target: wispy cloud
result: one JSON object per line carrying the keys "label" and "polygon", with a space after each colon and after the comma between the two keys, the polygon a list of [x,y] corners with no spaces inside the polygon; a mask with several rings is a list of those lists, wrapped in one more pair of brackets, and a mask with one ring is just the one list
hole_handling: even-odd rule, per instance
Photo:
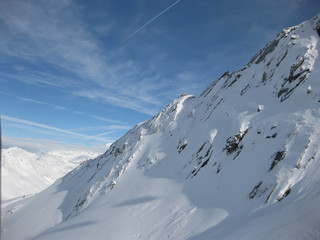
{"label": "wispy cloud", "polygon": [[1,118],[6,121],[12,122],[28,126],[30,126],[42,129],[50,130],[50,131],[64,134],[79,137],[85,140],[93,140],[106,143],[111,142],[110,139],[103,138],[98,136],[91,136],[63,129],[43,124],[30,121],[22,119],[12,117],[4,115],[2,115]]}
{"label": "wispy cloud", "polygon": [[[132,128],[132,126],[124,125],[109,125],[107,126],[93,126],[83,127],[71,129],[71,131],[81,132],[94,131],[99,131],[100,133],[93,136],[104,136],[109,135],[119,130],[128,130]],[[102,132],[101,134],[101,131],[108,131],[106,132]]]}
{"label": "wispy cloud", "polygon": [[95,135],[97,137],[106,136],[111,134],[115,132],[113,131],[110,131],[106,132]]}
{"label": "wispy cloud", "polygon": [[[106,104],[129,109],[145,114],[152,115],[161,109],[172,96],[165,98],[157,92],[169,87],[170,83],[156,67],[151,69],[148,65],[140,64],[118,48],[116,52],[109,48],[102,41],[99,34],[89,26],[82,14],[81,9],[75,2],[69,0],[63,2],[52,0],[45,1],[35,0],[30,1],[12,0],[3,0],[0,4],[0,19],[3,23],[0,32],[1,37],[0,46],[0,57],[18,59],[19,65],[15,65],[12,71],[7,71],[0,73],[0,78],[10,81],[20,81],[28,84],[54,87],[66,93],[77,97],[80,96],[97,101],[101,100]],[[156,15],[124,39],[120,41],[120,45],[127,41],[168,11],[182,0],[177,0]],[[118,28],[110,23],[99,24],[100,32]],[[171,85],[179,86],[178,82]],[[94,97],[89,93],[97,94]]]}
{"label": "wispy cloud", "polygon": [[63,106],[60,106],[58,105],[32,99],[23,97],[19,97],[20,100],[24,101],[38,104],[51,106],[53,108],[57,110],[63,110],[71,112],[71,113],[83,115],[91,118],[110,123],[123,124],[124,124],[124,122],[115,120],[92,114],[86,114],[86,113],[70,109]]}
{"label": "wispy cloud", "polygon": [[[20,96],[14,96],[14,95],[3,92],[0,91],[0,94],[9,96],[11,97],[20,99],[21,101],[28,102],[36,104],[49,106],[56,110],[63,111],[67,111],[73,114],[83,115],[83,116],[102,121],[109,123],[117,124],[125,127],[119,128],[116,129],[127,129],[131,128],[126,122],[122,121],[120,121],[108,118],[93,114],[88,114],[84,112],[75,110],[62,106],[46,102],[41,101],[34,99]],[[112,127],[116,125],[111,125]]]}
{"label": "wispy cloud", "polygon": [[21,97],[19,98],[23,101],[39,104],[44,105],[48,105],[52,107],[57,110],[66,110],[66,108],[58,105],[48,103],[32,99],[23,97]]}
{"label": "wispy cloud", "polygon": [[43,60],[60,68],[92,79],[98,79],[102,69],[102,63],[104,62],[103,55],[99,53],[99,44],[86,28],[85,24],[81,19],[77,6],[70,1],[55,3],[55,1],[19,1],[15,0],[9,1],[3,0],[0,9],[0,17],[6,25],[5,34],[2,39],[1,43],[2,51],[10,55],[25,59],[29,62],[33,62]]}
{"label": "wispy cloud", "polygon": [[107,122],[111,123],[122,124],[125,122],[115,120],[108,118],[102,117],[97,115],[89,114],[90,115],[85,115],[91,118]]}
{"label": "wispy cloud", "polygon": [[70,84],[73,81],[69,81],[69,79],[65,78],[61,78],[59,79],[52,75],[46,74],[46,76],[40,76],[40,75],[28,72],[15,74],[16,73],[1,73],[0,71],[0,80],[19,81],[27,84],[36,85],[43,85],[51,87],[63,87]]}
{"label": "wispy cloud", "polygon": [[3,142],[2,140],[3,147],[4,149],[12,147],[19,147],[32,152],[45,151],[54,151],[59,150],[59,151],[63,150],[70,151],[83,151],[94,152],[100,154],[104,152],[109,148],[110,144],[102,144],[93,146],[79,145],[81,144],[76,145],[70,144],[64,143],[66,142],[55,141],[44,139],[25,138],[11,137],[3,136]]}
{"label": "wispy cloud", "polygon": [[120,98],[119,95],[115,95],[111,93],[106,92],[99,90],[83,90],[75,93],[75,95],[88,98],[96,101],[110,104],[118,106],[129,109],[146,114],[152,116],[157,112],[156,108],[150,104],[144,102],[138,99],[133,96],[130,98],[126,96],[123,96],[123,94]]}
{"label": "wispy cloud", "polygon": [[43,1],[35,0],[31,1],[5,0],[0,2],[0,19],[3,23],[0,29],[1,38],[0,45],[0,55],[12,57],[19,59],[21,63],[18,68],[16,66],[16,73],[3,73],[2,77],[16,80],[31,84],[42,84],[67,89],[72,93],[72,89],[86,88],[93,85],[99,86],[106,85],[112,81],[112,79],[108,80],[114,70],[114,66],[108,64],[105,50],[101,47],[101,43],[92,33],[86,22],[82,19],[81,12],[78,6],[71,1],[58,2],[53,0]]}
{"label": "wispy cloud", "polygon": [[[88,89],[103,90],[105,92],[121,92],[133,84],[128,81],[141,72],[130,60],[121,61],[110,58],[106,49],[101,47],[102,43],[91,32],[87,25],[83,20],[78,7],[70,1],[66,1],[63,3],[51,0],[47,1],[31,1],[5,0],[0,2],[0,19],[5,24],[0,29],[1,40],[0,43],[0,56],[8,56],[23,60],[29,63],[24,65],[23,62],[14,68],[17,72],[4,72],[0,73],[1,78],[13,81],[20,81],[29,84],[41,84],[47,86],[60,88],[72,95],[82,89]],[[127,105],[120,102],[126,101],[120,98],[124,97],[137,105],[136,110],[140,111],[146,103],[142,101],[138,102],[130,96],[122,94],[117,96],[118,100],[109,101],[104,103],[127,108]],[[61,72],[60,76],[56,76],[55,70]],[[137,95],[141,96],[142,91]],[[50,67],[48,72],[48,62]]]}

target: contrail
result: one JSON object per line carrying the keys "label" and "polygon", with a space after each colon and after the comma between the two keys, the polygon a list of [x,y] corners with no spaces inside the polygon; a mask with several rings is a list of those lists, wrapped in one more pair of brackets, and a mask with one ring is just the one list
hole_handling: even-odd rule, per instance
{"label": "contrail", "polygon": [[176,1],[165,9],[159,13],[147,22],[140,27],[135,31],[129,35],[117,44],[114,48],[116,48],[125,42],[129,39],[131,38],[140,31],[150,24],[155,20],[158,18],[173,7],[181,1],[182,0],[178,0]]}

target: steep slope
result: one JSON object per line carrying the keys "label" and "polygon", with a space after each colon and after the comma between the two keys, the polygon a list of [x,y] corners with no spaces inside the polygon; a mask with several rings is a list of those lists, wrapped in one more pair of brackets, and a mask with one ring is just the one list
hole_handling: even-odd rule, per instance
{"label": "steep slope", "polygon": [[45,178],[38,173],[31,162],[35,161],[37,159],[37,155],[16,147],[12,148],[6,149],[3,150],[3,159],[1,163],[2,178],[1,182],[2,196],[3,201],[32,194],[39,192],[48,186],[52,183],[50,180]]}
{"label": "steep slope", "polygon": [[320,239],[319,189],[320,177],[320,113],[319,109],[320,99],[320,63],[319,58],[320,14],[313,19],[298,26],[283,30],[274,40],[270,42],[243,68],[232,73],[225,73],[211,85],[199,96],[182,95],[150,120],[139,124],[112,145],[108,151],[94,160],[87,161],[37,196],[8,207],[3,217],[4,239],[173,239],[279,239]]}
{"label": "steep slope", "polygon": [[13,147],[3,150],[3,159],[1,163],[2,179],[1,183],[2,191],[2,203],[6,203],[16,199],[37,193],[41,191],[66,174],[72,170],[82,162],[88,159],[91,159],[99,155],[94,153],[77,151],[62,151],[36,152],[29,152],[17,147]]}

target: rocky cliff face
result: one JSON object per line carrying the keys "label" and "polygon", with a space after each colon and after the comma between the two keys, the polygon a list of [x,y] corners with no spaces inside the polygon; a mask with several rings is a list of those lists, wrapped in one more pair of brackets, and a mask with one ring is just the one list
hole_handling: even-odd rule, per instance
{"label": "rocky cliff face", "polygon": [[[320,180],[320,110],[320,76],[319,45],[320,15],[295,27],[287,28],[271,41],[241,69],[232,73],[227,72],[217,79],[199,96],[183,94],[151,119],[136,126],[112,145],[107,152],[95,159],[85,162],[38,196],[21,204],[21,208],[9,216],[4,217],[5,236],[14,236],[16,240],[23,235],[13,232],[34,208],[45,209],[46,216],[36,215],[22,233],[26,236],[44,239],[55,239],[62,234],[70,239],[82,236],[94,239],[105,236],[109,239],[210,239],[237,239],[241,236],[245,239],[264,239],[280,236],[284,239],[298,238],[309,236],[319,239],[320,233],[318,227],[320,223],[319,208],[316,203],[320,196],[319,186]],[[42,227],[35,227],[40,221]],[[88,230],[80,228],[81,224]]]}

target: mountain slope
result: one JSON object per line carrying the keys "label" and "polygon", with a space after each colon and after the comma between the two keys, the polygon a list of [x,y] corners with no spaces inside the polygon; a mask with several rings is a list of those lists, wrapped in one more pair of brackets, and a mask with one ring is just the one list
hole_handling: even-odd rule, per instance
{"label": "mountain slope", "polygon": [[50,185],[56,180],[60,178],[73,169],[82,162],[88,159],[96,157],[98,154],[86,152],[74,151],[64,151],[34,152],[29,152],[17,147],[12,147],[3,150],[3,159],[1,163],[2,179],[1,183],[2,191],[2,201],[5,203],[23,196],[32,195],[41,191]]}
{"label": "mountain slope", "polygon": [[81,165],[34,198],[27,199],[7,208],[8,212],[3,217],[4,239],[169,239],[240,239],[268,239],[272,238],[289,239],[320,239],[320,211],[319,203],[320,163],[320,116],[319,47],[320,23],[319,15],[311,20],[284,30],[240,70],[224,74],[212,84],[199,96],[182,95],[150,120],[137,125],[124,136],[114,143],[106,153]]}
{"label": "mountain slope", "polygon": [[33,194],[39,192],[48,186],[52,183],[49,178],[47,179],[40,175],[31,163],[37,159],[37,155],[16,147],[13,148],[3,150],[3,159],[1,163],[2,179],[1,183],[2,195],[2,200],[6,200],[11,199],[25,195]]}

